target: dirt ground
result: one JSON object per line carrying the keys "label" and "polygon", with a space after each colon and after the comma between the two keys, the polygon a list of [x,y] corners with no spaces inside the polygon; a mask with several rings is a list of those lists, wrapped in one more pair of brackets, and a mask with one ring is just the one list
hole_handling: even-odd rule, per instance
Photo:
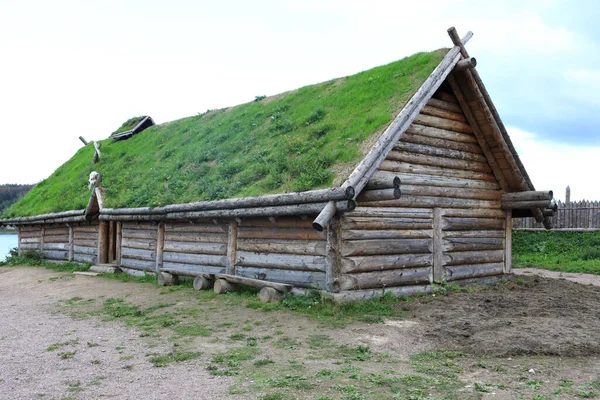
{"label": "dirt ground", "polygon": [[[319,398],[359,399],[364,398],[425,398],[429,389],[440,395],[447,389],[439,383],[456,372],[458,384],[452,386],[453,398],[529,398],[536,399],[592,397],[600,391],[600,287],[535,276],[531,270],[525,282],[510,282],[487,289],[423,296],[400,304],[409,317],[402,319],[390,319],[378,324],[352,324],[340,329],[329,327],[286,310],[267,313],[240,305],[232,296],[199,301],[191,289],[166,291],[151,285],[111,280],[23,267],[0,269],[0,399],[98,399],[103,398],[138,399]],[[210,329],[210,334],[182,338],[171,333],[140,334],[139,326],[128,326],[120,320],[104,318],[95,311],[99,302],[111,298],[122,298],[143,308],[159,304],[184,322],[200,321]],[[420,389],[425,395],[421,397],[399,390],[394,397],[376,386],[382,375],[397,376],[396,383],[416,372],[432,375],[437,381],[429,381]],[[239,338],[256,343],[257,362],[229,359],[216,366],[215,355],[225,354]],[[173,354],[175,348],[200,352],[200,357],[158,368],[149,361],[151,354]],[[430,370],[415,361],[414,354],[432,354],[443,359],[442,371],[436,363]],[[432,352],[439,349],[461,352],[460,359],[448,358]],[[362,358],[351,352],[368,347],[374,356]],[[338,371],[349,371],[360,370],[364,380]],[[269,372],[258,372],[258,365],[273,364]],[[266,397],[280,389],[289,397]],[[600,277],[586,277],[588,283],[600,283]],[[233,373],[214,374],[216,370]]]}

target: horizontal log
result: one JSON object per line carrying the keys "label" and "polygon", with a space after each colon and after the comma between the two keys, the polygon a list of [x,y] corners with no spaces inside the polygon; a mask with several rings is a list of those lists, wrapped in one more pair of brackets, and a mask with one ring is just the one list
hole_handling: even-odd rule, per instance
{"label": "horizontal log", "polygon": [[524,192],[506,193],[502,195],[502,202],[514,202],[529,201],[548,200],[548,201],[553,199],[553,191],[526,191]]}
{"label": "horizontal log", "polygon": [[454,68],[457,71],[472,69],[476,67],[477,63],[476,59],[472,57],[468,57],[459,61]]}
{"label": "horizontal log", "polygon": [[90,263],[92,264],[97,262],[97,257],[94,253],[94,255],[89,254],[74,253],[73,260],[76,262],[86,263]]}
{"label": "horizontal log", "polygon": [[312,228],[275,228],[249,227],[239,226],[238,233],[238,239],[283,239],[306,240],[324,240],[324,233],[319,232]]}
{"label": "horizontal log", "polygon": [[390,189],[399,188],[401,184],[400,178],[395,174],[387,172],[381,171],[377,171],[369,181],[365,187],[365,190]]}
{"label": "horizontal log", "polygon": [[552,208],[553,204],[552,201],[546,200],[535,200],[533,201],[502,201],[501,205],[502,209],[527,209],[538,208],[545,209]]}
{"label": "horizontal log", "polygon": [[222,255],[226,255],[227,251],[227,243],[194,242],[180,242],[165,240],[163,246],[164,252],[184,253],[191,254],[203,254]]}
{"label": "horizontal log", "polygon": [[298,255],[312,255],[325,256],[326,241],[317,241],[301,240],[297,241],[293,240],[254,239],[238,239],[237,244],[237,251],[244,251],[262,253],[297,254]]}
{"label": "horizontal log", "polygon": [[435,107],[430,105],[426,105],[421,109],[421,113],[425,115],[438,117],[454,121],[466,122],[466,119],[462,111],[460,112],[449,111],[444,109]]}
{"label": "horizontal log", "polygon": [[[403,150],[394,150],[387,154],[386,160],[397,161],[397,162],[418,164],[427,166],[440,167],[466,171],[491,172],[491,168],[487,162],[463,160],[453,158],[438,156],[433,156],[418,154]],[[473,153],[464,153],[468,155]]]}
{"label": "horizontal log", "polygon": [[34,230],[36,231],[21,232],[19,233],[19,237],[26,238],[40,238],[41,236],[41,230]]}
{"label": "horizontal log", "polygon": [[483,218],[450,217],[450,218],[443,218],[442,229],[445,230],[450,230],[454,231],[465,230],[500,230],[504,228],[505,219]]}
{"label": "horizontal log", "polygon": [[272,282],[265,280],[245,277],[227,274],[215,274],[215,279],[223,279],[231,283],[240,284],[260,288],[269,287],[281,292],[287,292],[291,290],[293,286],[289,284],[280,283],[276,282]]}
{"label": "horizontal log", "polygon": [[41,241],[41,237],[21,237],[20,240],[21,243],[40,243]]}
{"label": "horizontal log", "polygon": [[505,230],[503,229],[501,230],[475,230],[453,231],[442,231],[442,237],[445,238],[505,238]]}
{"label": "horizontal log", "polygon": [[401,190],[398,188],[393,188],[391,189],[386,189],[366,190],[361,193],[357,198],[358,202],[378,201],[399,199],[401,196]]}
{"label": "horizontal log", "polygon": [[39,250],[40,248],[40,244],[42,243],[24,243],[20,245],[20,248],[24,250]]}
{"label": "horizontal log", "polygon": [[52,251],[44,250],[42,253],[44,257],[44,258],[56,260],[68,260],[68,252],[66,251]]}
{"label": "horizontal log", "polygon": [[68,210],[70,211],[59,212],[55,213],[43,214],[27,217],[21,217],[4,219],[0,219],[0,224],[7,225],[26,223],[34,224],[37,223],[43,223],[47,220],[61,219],[67,217],[84,217],[84,210]]}
{"label": "horizontal log", "polygon": [[403,185],[401,189],[403,196],[433,196],[437,197],[460,198],[470,199],[489,200],[499,201],[501,196],[500,192],[496,190],[474,189],[447,187],[426,186],[416,185]]}
{"label": "horizontal log", "polygon": [[97,240],[89,240],[75,239],[74,238],[73,243],[75,246],[88,247],[93,247],[93,248],[97,247]]}
{"label": "horizontal log", "polygon": [[69,236],[67,235],[65,236],[44,236],[44,243],[65,243],[69,241]]}
{"label": "horizontal log", "polygon": [[394,239],[392,240],[371,240],[349,241],[343,241],[342,245],[341,254],[344,257],[357,255],[374,255],[397,254],[408,254],[427,253],[431,251],[432,239]]}
{"label": "horizontal log", "polygon": [[125,247],[121,247],[121,256],[123,260],[125,258],[132,259],[150,261],[155,261],[156,255],[155,250],[146,250],[136,249]]}
{"label": "horizontal log", "polygon": [[428,100],[427,105],[441,109],[454,112],[457,113],[462,113],[462,110],[460,106],[455,102],[451,102],[434,98],[432,98]]}
{"label": "horizontal log", "polygon": [[481,277],[487,276],[498,275],[503,274],[504,263],[491,263],[489,264],[468,265],[446,267],[446,280],[451,281],[461,279]]}
{"label": "horizontal log", "polygon": [[299,217],[293,216],[283,216],[276,218],[240,218],[238,225],[245,227],[252,227],[275,228],[307,228],[312,229],[312,221],[309,219],[303,219]]}
{"label": "horizontal log", "polygon": [[228,233],[228,225],[224,224],[215,224],[213,223],[207,224],[179,223],[165,223],[165,231],[173,233]]}
{"label": "horizontal log", "polygon": [[[443,100],[448,102],[457,103],[458,105],[458,101],[453,93],[444,91],[445,90],[439,89],[432,97],[434,98]],[[465,42],[463,37],[463,39],[463,45]]]}
{"label": "horizontal log", "polygon": [[344,229],[342,232],[342,240],[358,240],[381,239],[395,239],[418,238],[431,238],[433,233],[432,229],[408,230],[360,230]]}
{"label": "horizontal log", "polygon": [[19,227],[19,231],[20,233],[31,232],[41,232],[41,227],[39,226],[29,226],[25,225]]}
{"label": "horizontal log", "polygon": [[448,130],[431,127],[417,124],[413,123],[407,130],[406,133],[414,134],[436,138],[440,139],[449,140],[462,143],[469,143],[478,145],[476,137],[471,133],[461,133]]}
{"label": "horizontal log", "polygon": [[60,236],[69,235],[69,229],[67,228],[45,228],[45,230],[44,234],[47,236]]}
{"label": "horizontal log", "polygon": [[432,272],[432,268],[419,268],[411,269],[402,269],[386,270],[374,272],[368,272],[353,274],[342,274],[340,277],[340,286],[341,290],[356,290],[374,288],[384,288],[390,286],[412,285],[422,283],[430,282]]}
{"label": "horizontal log", "polygon": [[411,296],[418,293],[430,293],[433,288],[429,283],[425,285],[412,285],[393,287],[388,287],[383,290],[379,288],[375,289],[352,290],[329,294],[335,302],[341,303],[344,302],[352,302],[379,298],[384,294],[390,293],[397,297]]}
{"label": "horizontal log", "polygon": [[490,208],[488,209],[500,208],[500,202],[498,201],[455,198],[440,197],[422,196],[412,196],[406,195],[397,200],[377,201],[360,203],[361,205],[366,207],[370,206],[381,207],[428,207],[433,208],[437,207],[442,208],[463,208],[467,209],[478,208]]}
{"label": "horizontal log", "polygon": [[123,238],[120,246],[134,249],[151,250],[156,250],[157,244],[155,240],[132,239],[132,238]]}
{"label": "horizontal log", "polygon": [[129,222],[125,222],[123,225],[124,230],[125,229],[138,230],[145,230],[156,231],[158,228],[157,224],[153,222],[143,221],[133,221]]}
{"label": "horizontal log", "polygon": [[441,157],[466,161],[471,161],[488,164],[485,156],[481,153],[476,153],[444,148],[421,144],[417,144],[404,141],[400,141],[394,145],[394,151],[420,154],[426,156]]}
{"label": "horizontal log", "polygon": [[440,129],[448,130],[461,133],[471,133],[473,132],[469,124],[464,122],[449,120],[451,119],[442,118],[434,116],[420,114],[414,119],[413,123],[423,125]]}
{"label": "horizontal log", "polygon": [[152,230],[140,229],[127,229],[123,227],[122,230],[122,238],[139,239],[148,239],[155,240],[157,237],[157,229]]}
{"label": "horizontal log", "polygon": [[202,274],[208,274],[225,273],[226,268],[222,267],[207,265],[195,265],[179,263],[164,261],[162,270],[169,273],[174,274],[185,276],[198,276]]}
{"label": "horizontal log", "polygon": [[504,260],[504,250],[489,250],[485,251],[470,251],[446,253],[443,255],[444,265],[448,266],[493,263],[502,263]]}
{"label": "horizontal log", "polygon": [[120,265],[125,266],[123,267],[139,270],[141,271],[154,272],[155,266],[155,262],[153,261],[135,259],[122,257]]}
{"label": "horizontal log", "polygon": [[403,142],[430,146],[438,148],[478,154],[483,154],[481,147],[475,143],[470,143],[458,142],[450,140],[415,134],[406,132],[402,137],[400,142]]}
{"label": "horizontal log", "polygon": [[183,264],[202,265],[214,266],[219,267],[225,267],[227,263],[226,255],[195,254],[189,254],[179,253],[165,252],[163,255],[163,262],[171,262]]}
{"label": "horizontal log", "polygon": [[341,262],[341,273],[347,273],[365,272],[392,269],[398,269],[420,267],[432,267],[432,254],[402,254],[400,255],[391,255],[385,256],[381,255],[352,257],[342,257]]}
{"label": "horizontal log", "polygon": [[99,227],[98,223],[93,225],[75,225],[73,228],[74,233],[84,232],[91,233],[96,233],[99,231]]}
{"label": "horizontal log", "polygon": [[360,217],[356,217],[348,215],[342,219],[342,224],[343,230],[402,230],[425,229],[431,229],[432,223],[432,219],[414,218],[382,218]]}
{"label": "horizontal log", "polygon": [[246,277],[290,284],[294,286],[319,289],[325,289],[325,273],[312,271],[296,271],[281,269],[273,269],[239,266],[235,268],[237,275]]}
{"label": "horizontal log", "polygon": [[224,233],[205,233],[183,232],[172,232],[166,231],[164,237],[164,241],[181,242],[198,242],[221,243],[227,243],[228,234]]}
{"label": "horizontal log", "polygon": [[69,245],[68,243],[48,243],[44,242],[44,250],[68,250],[70,246]]}
{"label": "horizontal log", "polygon": [[[386,159],[380,164],[379,169],[383,171],[393,172],[400,175],[403,173],[412,174],[435,175],[442,177],[449,177],[465,179],[488,181],[497,183],[495,176],[491,173],[487,172],[480,172],[469,170],[437,167],[429,165],[422,165],[418,163],[411,163],[395,161]],[[403,183],[405,182],[401,177]]]}
{"label": "horizontal log", "polygon": [[97,247],[87,247],[74,245],[74,253],[76,254],[95,255],[93,256],[97,255]]}
{"label": "horizontal log", "polygon": [[442,240],[442,250],[446,252],[461,251],[472,251],[495,250],[504,249],[504,238],[447,238]]}
{"label": "horizontal log", "polygon": [[389,218],[395,218],[393,217],[404,218],[431,219],[433,215],[432,209],[427,208],[411,208],[393,209],[384,207],[380,208],[374,207],[357,207],[354,211],[346,213],[342,218],[346,216],[355,217],[369,217],[376,218],[380,217]]}
{"label": "horizontal log", "polygon": [[498,218],[500,219],[505,218],[505,212],[500,209],[471,209],[447,208],[443,210],[444,217],[461,217],[484,218]]}
{"label": "horizontal log", "polygon": [[236,251],[236,266],[248,266],[266,268],[273,268],[308,271],[325,271],[325,257],[321,256],[310,256],[283,254],[274,254],[256,253],[244,251]]}

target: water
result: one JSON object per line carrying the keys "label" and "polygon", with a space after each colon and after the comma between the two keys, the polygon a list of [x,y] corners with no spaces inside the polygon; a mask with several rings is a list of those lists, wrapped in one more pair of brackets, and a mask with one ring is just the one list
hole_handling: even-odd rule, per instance
{"label": "water", "polygon": [[18,246],[18,234],[0,234],[0,261],[4,261],[10,250]]}

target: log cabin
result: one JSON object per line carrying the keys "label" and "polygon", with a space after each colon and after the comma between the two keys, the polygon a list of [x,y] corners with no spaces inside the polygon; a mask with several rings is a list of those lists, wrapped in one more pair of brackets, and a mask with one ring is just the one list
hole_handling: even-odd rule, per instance
{"label": "log cabin", "polygon": [[[397,295],[428,291],[436,285],[448,282],[467,284],[493,282],[511,272],[511,218],[531,215],[550,229],[548,218],[555,210],[551,191],[536,191],[514,147],[492,101],[465,46],[472,32],[460,39],[454,28],[448,29],[454,47],[416,55],[373,70],[271,97],[259,96],[251,103],[151,127],[133,137],[104,145],[98,164],[85,163],[94,150],[90,144],[4,214],[0,224],[19,227],[19,252],[36,250],[49,260],[104,264],[157,274],[160,284],[174,284],[180,276],[194,277],[195,288],[227,292],[242,284],[260,287],[262,300],[278,299],[289,290],[317,289],[339,300],[363,299],[389,291]],[[102,174],[91,191],[87,190],[85,178],[93,167]],[[58,191],[51,192],[52,182],[66,182]],[[264,163],[257,173],[249,162]],[[306,109],[306,104],[318,104],[317,109]]]}

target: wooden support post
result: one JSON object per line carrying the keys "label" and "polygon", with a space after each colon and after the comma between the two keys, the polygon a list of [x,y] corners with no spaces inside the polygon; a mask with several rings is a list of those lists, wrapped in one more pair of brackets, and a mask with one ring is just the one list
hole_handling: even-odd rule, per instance
{"label": "wooden support post", "polygon": [[341,265],[341,225],[340,216],[335,216],[328,227],[327,233],[326,256],[326,290],[330,292],[340,292],[340,284],[339,280]]}
{"label": "wooden support post", "polygon": [[196,276],[194,279],[193,285],[194,289],[199,290],[206,290],[212,288],[214,284],[214,280],[204,276]]}
{"label": "wooden support post", "polygon": [[222,294],[234,291],[237,289],[237,285],[229,282],[227,280],[223,279],[217,279],[214,284],[214,292],[217,294]]}
{"label": "wooden support post", "polygon": [[226,273],[231,275],[235,275],[236,251],[237,246],[238,224],[237,219],[232,219],[229,225],[228,239],[227,252],[227,260]]}
{"label": "wooden support post", "polygon": [[74,245],[73,232],[73,228],[72,224],[68,224],[69,233],[68,252],[68,261],[73,261],[74,259]]}
{"label": "wooden support post", "polygon": [[22,253],[22,246],[21,248],[22,240],[22,230],[20,225],[17,227],[18,231],[18,255],[20,256],[24,255]]}
{"label": "wooden support post", "polygon": [[79,136],[79,139],[82,141],[84,145],[86,145],[89,143],[81,136]]}
{"label": "wooden support post", "polygon": [[41,232],[39,250],[40,254],[43,254],[44,249],[45,233],[45,227],[43,226],[41,226]]}
{"label": "wooden support post", "polygon": [[164,222],[159,222],[158,226],[157,237],[156,257],[155,272],[159,273],[163,265],[164,243],[165,227]]}
{"label": "wooden support post", "polygon": [[571,191],[570,186],[568,186],[566,187],[565,200],[565,204],[570,204],[571,202]]}
{"label": "wooden support post", "polygon": [[122,242],[122,222],[117,220],[116,225],[116,242],[115,255],[115,259],[116,263],[120,265],[121,264]]}
{"label": "wooden support post", "polygon": [[113,263],[115,260],[114,251],[115,253],[115,222],[113,221],[109,221],[108,224],[108,240],[107,261],[109,263]]}
{"label": "wooden support post", "polygon": [[274,302],[275,301],[280,301],[283,297],[284,295],[285,294],[271,287],[265,287],[263,288],[262,288],[259,294],[259,300],[264,303]]}
{"label": "wooden support post", "polygon": [[100,221],[99,227],[98,238],[98,245],[97,249],[98,253],[98,264],[102,264],[107,263],[108,257],[107,251],[108,249],[108,245],[107,241],[108,237],[108,223],[105,221]]}
{"label": "wooden support post", "polygon": [[439,208],[434,208],[433,219],[433,282],[431,283],[441,283],[444,278],[444,268],[443,245],[443,238],[442,234],[443,228],[443,210]]}
{"label": "wooden support post", "polygon": [[504,247],[505,245],[504,267],[504,273],[507,274],[511,272],[512,268],[512,214],[511,210],[506,210],[506,217],[505,236],[505,240]]}
{"label": "wooden support post", "polygon": [[176,285],[180,282],[179,281],[178,275],[174,275],[166,272],[159,272],[157,277],[157,281],[159,286],[171,286]]}
{"label": "wooden support post", "polygon": [[93,143],[95,150],[95,151],[92,162],[95,163],[96,163],[100,160],[101,156],[101,144],[96,142],[93,142]]}

